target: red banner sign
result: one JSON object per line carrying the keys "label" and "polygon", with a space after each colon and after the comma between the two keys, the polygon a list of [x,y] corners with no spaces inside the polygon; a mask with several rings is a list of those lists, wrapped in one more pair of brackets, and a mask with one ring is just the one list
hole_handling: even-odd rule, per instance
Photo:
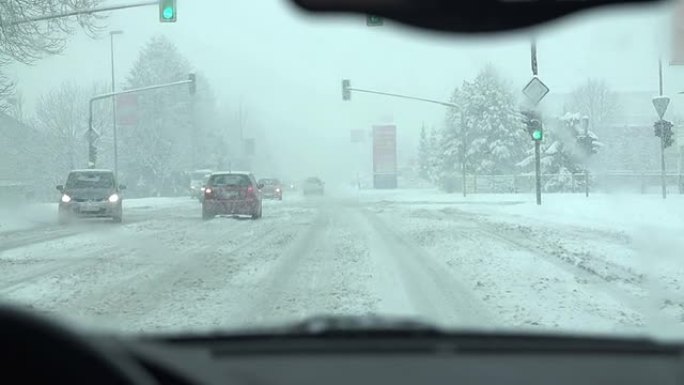
{"label": "red banner sign", "polygon": [[122,125],[133,125],[137,124],[138,120],[138,103],[137,94],[123,94],[116,97],[116,109],[117,124]]}
{"label": "red banner sign", "polygon": [[381,126],[373,126],[373,170],[374,174],[396,174],[397,170],[396,134],[396,126],[392,125],[385,125]]}
{"label": "red banner sign", "polygon": [[676,0],[672,6],[672,11],[671,30],[672,34],[671,41],[671,52],[670,65],[684,65],[684,0]]}

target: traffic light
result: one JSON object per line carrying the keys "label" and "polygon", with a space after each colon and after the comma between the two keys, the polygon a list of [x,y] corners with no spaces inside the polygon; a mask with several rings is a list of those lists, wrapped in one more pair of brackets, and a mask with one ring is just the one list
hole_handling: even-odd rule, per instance
{"label": "traffic light", "polygon": [[97,161],[97,147],[93,144],[89,144],[89,168],[94,168]]}
{"label": "traffic light", "polygon": [[543,141],[543,126],[539,114],[533,111],[524,111],[521,113],[525,116],[524,122],[527,128],[529,136],[535,141]]}
{"label": "traffic light", "polygon": [[597,153],[597,150],[594,145],[594,138],[588,135],[577,136],[577,143],[579,148],[583,151],[585,155],[589,156]]}
{"label": "traffic light", "polygon": [[672,132],[673,124],[666,120],[659,120],[654,123],[654,133],[657,138],[662,136],[663,144],[666,149],[674,144],[673,131]]}
{"label": "traffic light", "polygon": [[375,15],[367,15],[366,20],[367,26],[372,26],[370,27],[377,26],[382,26],[384,22],[382,17]]}
{"label": "traffic light", "polygon": [[190,73],[188,76],[188,80],[190,80],[189,87],[189,92],[192,96],[193,95],[196,93],[196,76],[194,73]]}
{"label": "traffic light", "polygon": [[172,22],[176,22],[177,17],[177,13],[176,0],[159,0],[159,12],[160,22],[166,22],[164,23]]}
{"label": "traffic light", "polygon": [[349,79],[346,79],[342,80],[342,96],[343,100],[347,101],[351,99],[350,81]]}

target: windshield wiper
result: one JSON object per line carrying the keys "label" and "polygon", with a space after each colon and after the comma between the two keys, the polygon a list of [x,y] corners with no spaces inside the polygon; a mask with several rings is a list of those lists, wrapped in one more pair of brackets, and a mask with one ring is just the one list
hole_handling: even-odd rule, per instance
{"label": "windshield wiper", "polygon": [[415,319],[411,318],[383,317],[384,316],[322,316],[312,317],[298,323],[282,328],[282,332],[307,335],[364,334],[380,334],[384,335],[395,334],[407,335],[405,334],[437,335],[444,334],[440,329],[433,324]]}
{"label": "windshield wiper", "polygon": [[279,350],[291,350],[331,352],[350,351],[381,351],[464,352],[481,354],[496,353],[524,354],[529,353],[591,353],[681,355],[684,347],[675,343],[663,343],[642,336],[634,337],[603,336],[555,333],[549,330],[527,333],[519,331],[446,329],[418,319],[374,316],[316,316],[288,325],[271,328],[258,328],[201,334],[142,336],[142,338],[173,343],[190,344],[197,343],[203,346],[213,346],[224,353],[235,352],[259,352]]}

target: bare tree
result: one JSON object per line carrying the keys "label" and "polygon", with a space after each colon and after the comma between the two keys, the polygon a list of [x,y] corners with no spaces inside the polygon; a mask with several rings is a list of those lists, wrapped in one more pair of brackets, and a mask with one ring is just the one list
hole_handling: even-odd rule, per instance
{"label": "bare tree", "polygon": [[[82,87],[72,82],[65,82],[55,89],[41,96],[36,106],[36,120],[35,125],[39,132],[44,135],[43,143],[38,144],[42,149],[44,156],[50,159],[51,171],[55,176],[62,176],[66,171],[85,165],[87,158],[87,147],[84,135],[88,126],[88,101],[91,96],[97,93],[102,93],[109,89],[107,85],[94,85],[90,87]],[[95,103],[94,108],[94,128],[103,135],[107,135],[111,120],[111,103]]]}
{"label": "bare tree", "polygon": [[[94,36],[102,27],[99,22],[104,17],[93,14],[83,14],[78,16],[52,19],[43,21],[25,22],[33,18],[66,13],[77,10],[93,8],[100,4],[103,0],[0,0],[0,68],[7,63],[14,62],[29,64],[45,56],[62,52],[69,36],[79,29],[85,30],[89,35]],[[0,73],[0,100],[6,108],[6,97],[14,91],[12,81]]]}
{"label": "bare tree", "polygon": [[618,106],[616,96],[610,89],[604,80],[592,79],[588,79],[584,84],[575,89],[571,95],[570,102],[566,112],[578,112],[582,115],[588,116],[591,127],[596,130],[600,130],[617,112]]}

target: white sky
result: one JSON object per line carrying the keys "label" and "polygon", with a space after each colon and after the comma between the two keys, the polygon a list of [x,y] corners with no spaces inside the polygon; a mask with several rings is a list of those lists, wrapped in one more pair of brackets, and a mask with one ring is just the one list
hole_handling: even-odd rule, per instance
{"label": "white sky", "polygon": [[[354,94],[350,103],[341,101],[340,80],[348,77],[355,86],[447,100],[453,87],[473,77],[484,64],[491,63],[518,88],[522,88],[531,76],[528,33],[502,37],[472,38],[422,32],[389,24],[378,28],[366,28],[364,16],[317,19],[300,13],[285,0],[271,1],[178,0],[178,23],[159,24],[156,6],[113,12],[107,22],[110,30],[119,29],[125,33],[115,37],[117,80],[121,81],[146,41],[156,34],[163,34],[172,39],[198,70],[208,77],[222,105],[229,109],[244,99],[249,115],[248,130],[258,130],[271,138],[267,146],[284,150],[283,162],[308,173],[326,173],[343,166],[349,172],[349,129],[368,127],[383,120],[392,119],[398,126],[400,156],[413,155],[420,124],[440,125],[444,115],[443,107],[370,95]],[[540,78],[555,92],[567,92],[590,77],[603,78],[616,90],[657,91],[657,61],[659,53],[667,54],[669,34],[669,6],[630,9],[606,10],[579,15],[537,31]],[[31,66],[13,65],[10,70],[25,98],[26,110],[30,112],[38,96],[66,80],[74,80],[86,84],[95,81],[110,82],[109,37],[105,31],[100,39],[92,40],[82,35],[74,37],[62,55],[46,58]],[[684,90],[682,68],[666,68],[666,92]]]}

